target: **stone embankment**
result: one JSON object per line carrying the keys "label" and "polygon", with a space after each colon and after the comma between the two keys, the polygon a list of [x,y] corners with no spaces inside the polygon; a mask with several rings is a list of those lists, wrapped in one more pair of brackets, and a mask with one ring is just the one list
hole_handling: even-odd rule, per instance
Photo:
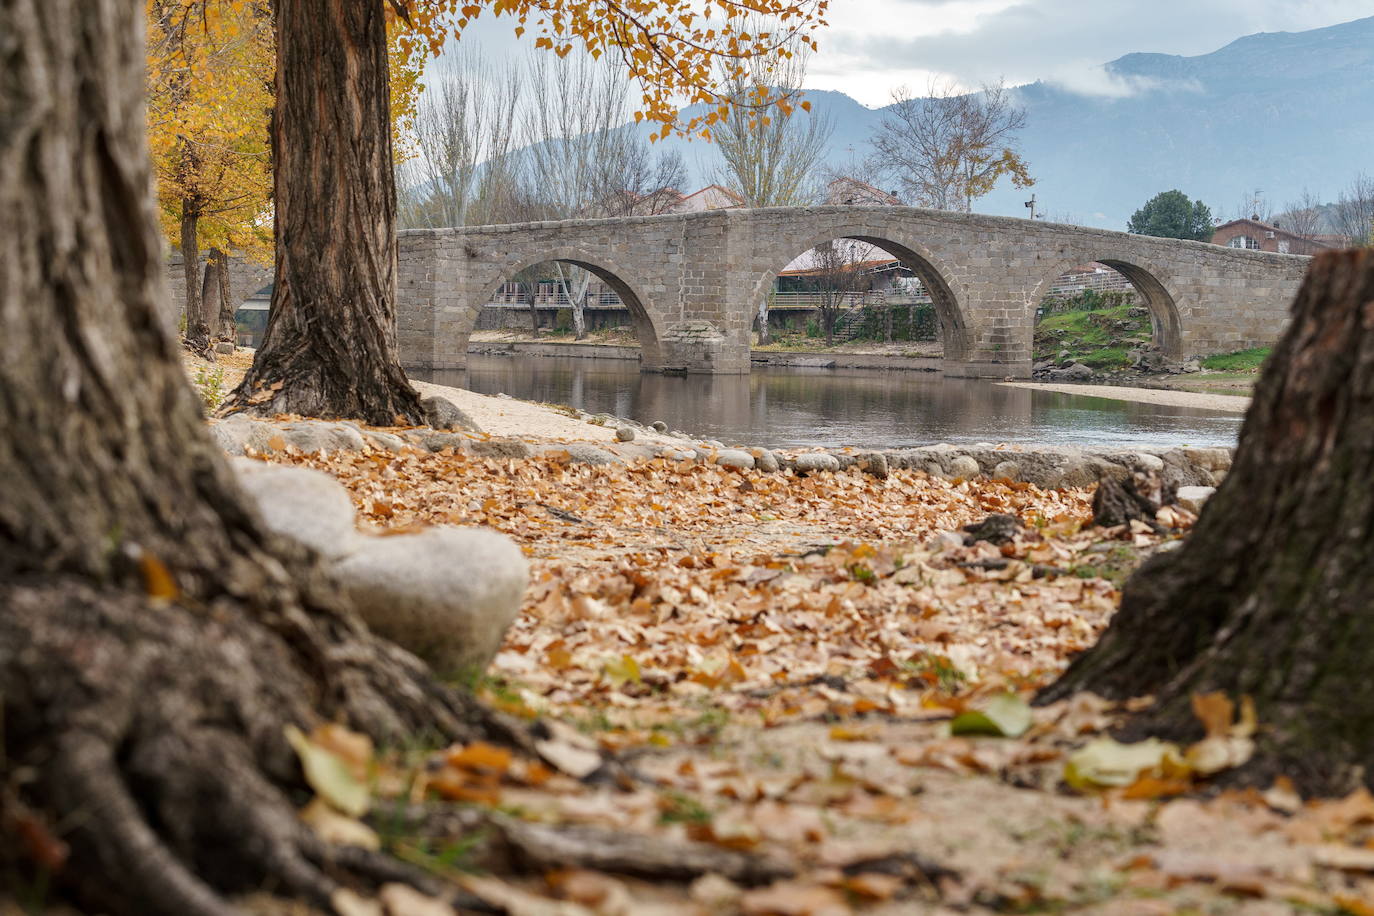
{"label": "stone embankment", "polygon": [[479,458],[518,458],[565,452],[569,461],[595,464],[622,463],[659,458],[713,464],[740,470],[789,471],[800,474],[857,469],[880,477],[894,469],[912,469],[947,478],[1001,478],[1047,488],[1091,486],[1104,477],[1123,477],[1134,471],[1155,471],[1179,487],[1216,486],[1230,467],[1232,448],[1198,447],[1093,449],[1067,446],[1011,446],[983,443],[972,445],[939,444],[901,449],[871,450],[848,448],[818,450],[768,449],[692,438],[661,423],[649,425],[606,415],[582,415],[591,423],[614,430],[614,441],[582,442],[553,441],[515,436],[488,436],[470,423],[454,430],[414,429],[377,430],[344,421],[258,421],[239,415],[214,424],[211,432],[229,454],[264,453],[294,447],[302,451],[418,448],[433,452],[449,449]]}

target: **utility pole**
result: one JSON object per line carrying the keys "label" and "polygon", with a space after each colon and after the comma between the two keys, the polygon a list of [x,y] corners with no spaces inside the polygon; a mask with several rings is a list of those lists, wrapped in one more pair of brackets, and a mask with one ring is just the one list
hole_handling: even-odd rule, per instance
{"label": "utility pole", "polygon": [[1033,193],[1030,200],[1024,202],[1024,206],[1030,209],[1030,214],[1029,218],[1032,220],[1036,219],[1036,195]]}

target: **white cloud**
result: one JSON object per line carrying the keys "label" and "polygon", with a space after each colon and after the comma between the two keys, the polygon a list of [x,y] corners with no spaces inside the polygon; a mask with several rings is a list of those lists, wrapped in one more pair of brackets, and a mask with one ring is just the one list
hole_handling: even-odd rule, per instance
{"label": "white cloud", "polygon": [[1100,65],[1135,50],[1190,55],[1208,53],[1243,35],[1264,31],[1300,31],[1374,15],[1374,0],[1111,0],[856,0],[836,0],[830,15],[831,27],[811,68],[814,87],[844,91],[868,105],[885,105],[892,89],[903,82],[917,88],[934,73],[969,88],[1001,78],[1011,85],[1045,79],[1095,95],[1124,95],[1151,89],[1188,89],[1187,85],[1156,86],[1112,78]]}

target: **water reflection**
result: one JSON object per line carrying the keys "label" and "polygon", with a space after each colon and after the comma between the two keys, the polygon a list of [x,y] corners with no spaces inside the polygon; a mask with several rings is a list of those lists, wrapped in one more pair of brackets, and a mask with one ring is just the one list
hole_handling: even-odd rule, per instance
{"label": "water reflection", "polygon": [[849,370],[758,368],[749,376],[668,376],[640,373],[634,361],[570,358],[471,356],[467,371],[415,373],[416,377],[492,395],[501,392],[523,399],[571,405],[593,413],[608,413],[648,422],[662,419],[672,428],[727,442],[776,447],[809,445],[891,447],[946,442],[1024,442],[1097,445],[1233,444],[1239,429],[1240,415],[1004,387],[990,382],[946,379],[932,373]]}

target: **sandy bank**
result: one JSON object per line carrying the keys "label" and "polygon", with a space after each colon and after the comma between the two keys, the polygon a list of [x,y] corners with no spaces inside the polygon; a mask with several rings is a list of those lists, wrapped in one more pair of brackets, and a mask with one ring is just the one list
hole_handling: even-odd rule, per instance
{"label": "sandy bank", "polygon": [[[413,385],[424,396],[441,396],[451,401],[468,415],[482,431],[494,436],[515,436],[528,439],[574,441],[610,442],[617,440],[615,427],[596,424],[571,416],[559,409],[518,399],[483,395],[467,390],[410,379]],[[669,436],[639,430],[638,442],[678,443],[682,441]]]}
{"label": "sandy bank", "polygon": [[1172,390],[1104,385],[1026,382],[1001,382],[1003,386],[1047,391],[1068,394],[1168,406],[1210,410],[1231,413],[1243,413],[1249,408],[1250,398],[1242,396],[1209,394]]}

